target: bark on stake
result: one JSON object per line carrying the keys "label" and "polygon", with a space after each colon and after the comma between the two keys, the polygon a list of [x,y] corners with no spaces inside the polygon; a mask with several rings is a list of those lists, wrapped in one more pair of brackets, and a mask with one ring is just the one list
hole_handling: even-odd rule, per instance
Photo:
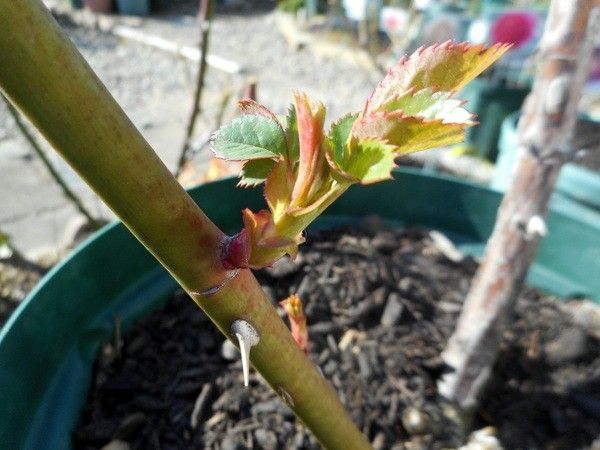
{"label": "bark on stake", "polygon": [[512,184],[506,193],[498,213],[496,225],[487,247],[484,259],[474,279],[455,332],[443,354],[444,361],[455,370],[443,377],[438,386],[441,394],[467,408],[473,407],[488,378],[504,331],[541,237],[545,234],[544,218],[547,212],[548,202],[562,164],[572,159],[576,150],[571,145],[577,106],[583,86],[588,75],[594,41],[599,31],[598,11],[592,10],[599,2],[590,0],[578,0],[568,1],[554,0],[551,4],[544,34],[539,47],[539,65],[533,90],[526,101],[519,127],[519,156]]}

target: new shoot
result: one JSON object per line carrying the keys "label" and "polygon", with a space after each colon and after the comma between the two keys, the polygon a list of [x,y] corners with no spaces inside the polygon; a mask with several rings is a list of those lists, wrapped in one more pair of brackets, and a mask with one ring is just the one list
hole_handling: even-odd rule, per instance
{"label": "new shoot", "polygon": [[263,105],[251,100],[241,100],[239,104],[242,115],[217,131],[212,139],[213,150],[218,158],[243,162],[239,186],[246,187],[264,184],[264,194],[269,209],[256,212],[246,209],[242,211],[244,227],[239,233],[225,241],[223,247],[223,264],[225,268],[259,268],[271,265],[284,254],[294,256],[304,239],[302,231],[353,184],[369,184],[390,179],[395,157],[418,151],[457,143],[463,141],[465,129],[477,122],[454,94],[488,67],[508,49],[509,45],[499,44],[486,48],[480,45],[447,42],[417,50],[414,54],[399,61],[376,88],[360,112],[348,114],[338,119],[325,131],[326,108],[322,103],[313,101],[304,93],[296,92],[285,117],[280,118]]}

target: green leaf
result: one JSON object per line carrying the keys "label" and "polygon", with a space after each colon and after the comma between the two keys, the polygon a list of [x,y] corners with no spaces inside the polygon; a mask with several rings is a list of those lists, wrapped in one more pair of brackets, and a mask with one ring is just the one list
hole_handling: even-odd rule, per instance
{"label": "green leaf", "polygon": [[353,177],[357,178],[363,184],[368,184],[373,183],[391,178],[391,172],[395,165],[394,161],[395,155],[394,150],[394,146],[386,144],[380,141],[370,140],[364,140],[351,143],[352,153],[346,169],[347,173]]}
{"label": "green leaf", "polygon": [[217,131],[213,137],[212,144],[215,155],[220,158],[228,160],[247,160],[271,158],[276,158],[285,152],[285,136],[279,124],[266,117],[258,115],[246,115],[237,118]]}
{"label": "green leaf", "polygon": [[267,107],[251,99],[243,99],[238,102],[239,107],[243,115],[257,115],[265,117],[279,124],[278,120],[274,113],[270,111]]}
{"label": "green leaf", "polygon": [[346,146],[353,124],[358,116],[358,114],[349,114],[344,116],[334,123],[332,124],[328,135],[329,143],[330,144],[328,149],[332,160],[339,166],[343,168],[346,151]]}
{"label": "green leaf", "polygon": [[433,88],[440,91],[455,91],[459,90],[493,63],[509,49],[511,45],[503,44],[496,44],[488,48],[482,45],[473,45],[465,42],[458,44],[450,41],[419,49],[409,57],[404,57],[392,68],[384,79],[377,87],[367,102],[364,112],[367,113],[382,110],[385,104],[396,96],[412,90],[420,90],[426,88]]}
{"label": "green leaf", "polygon": [[447,123],[440,119],[431,120],[416,116],[405,116],[400,110],[389,113],[374,113],[358,119],[353,126],[352,135],[358,142],[368,140],[380,140],[395,147],[395,154],[406,154],[426,149],[458,143],[464,139],[464,130],[473,122],[461,123]]}
{"label": "green leaf", "polygon": [[286,118],[286,137],[288,153],[288,159],[292,166],[298,161],[299,157],[299,142],[298,127],[296,110],[294,104],[290,104]]}
{"label": "green leaf", "polygon": [[427,119],[439,119],[446,123],[473,123],[472,119],[473,115],[462,107],[463,101],[452,98],[452,92],[433,91],[432,89],[428,88],[415,92],[408,92],[393,99],[385,104],[385,109],[390,112],[397,111],[402,113],[407,116],[415,116]]}
{"label": "green leaf", "polygon": [[323,164],[325,160],[325,154],[324,143],[325,139],[323,128],[326,112],[325,106],[320,102],[312,102],[306,94],[297,91],[294,95],[294,102],[297,119],[299,142],[299,159],[295,182],[292,194],[292,207],[299,207],[305,206],[312,202],[311,196],[320,189],[326,178],[327,166]]}
{"label": "green leaf", "polygon": [[240,181],[238,182],[238,186],[245,187],[249,187],[256,186],[264,182],[265,182],[274,166],[275,162],[271,159],[257,159],[248,161],[245,163],[240,173]]}
{"label": "green leaf", "polygon": [[267,202],[272,213],[273,218],[276,222],[282,216],[289,205],[290,199],[290,194],[293,187],[292,183],[293,180],[288,171],[288,165],[286,160],[280,160],[275,164],[266,181],[264,191]]}

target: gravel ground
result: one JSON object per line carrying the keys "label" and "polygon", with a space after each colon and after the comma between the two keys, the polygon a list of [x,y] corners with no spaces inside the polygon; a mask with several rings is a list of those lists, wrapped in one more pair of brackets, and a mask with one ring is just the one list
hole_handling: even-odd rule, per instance
{"label": "gravel ground", "polygon": [[[293,51],[278,32],[272,12],[263,12],[256,14],[237,14],[219,15],[214,19],[209,52],[236,61],[244,67],[246,74],[257,77],[259,88],[259,100],[278,113],[284,113],[295,89],[306,91],[316,100],[322,100],[329,108],[329,118],[333,119],[346,112],[359,109],[379,78],[379,74],[370,74],[350,63],[329,59],[320,59],[308,50]],[[164,118],[165,112],[177,111],[185,120],[191,101],[192,84],[195,68],[190,63],[158,50],[124,40],[98,30],[63,24],[64,29],[96,73],[133,121],[142,130],[153,127],[153,119]],[[194,16],[157,16],[144,21],[138,28],[150,34],[168,38],[182,44],[194,45],[198,33]],[[215,106],[223,88],[227,86],[239,88],[243,82],[237,77],[231,77],[211,67],[208,72],[206,93],[208,106]],[[0,118],[0,139],[17,136],[12,123],[3,109]]]}
{"label": "gravel ground", "polygon": [[[242,65],[248,75],[256,76],[259,86],[259,100],[278,113],[284,113],[295,89],[307,91],[314,99],[323,101],[329,108],[331,119],[352,110],[358,110],[380,77],[380,74],[370,73],[348,62],[331,59],[321,59],[306,49],[296,51],[290,48],[277,29],[274,14],[268,11],[254,14],[226,14],[217,15],[213,24],[210,46],[210,53],[230,59]],[[194,16],[165,16],[146,21],[143,28],[150,34],[158,35],[192,46],[197,40],[197,26]],[[214,75],[215,69],[211,69],[209,75]]]}

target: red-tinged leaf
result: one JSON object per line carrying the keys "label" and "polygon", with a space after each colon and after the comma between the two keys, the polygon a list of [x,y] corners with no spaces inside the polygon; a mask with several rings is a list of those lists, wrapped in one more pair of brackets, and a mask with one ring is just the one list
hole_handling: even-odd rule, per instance
{"label": "red-tinged leaf", "polygon": [[299,143],[298,126],[296,112],[295,107],[292,103],[288,109],[288,113],[286,117],[286,131],[285,129],[287,148],[287,158],[291,167],[294,167],[299,158]]}
{"label": "red-tinged leaf", "polygon": [[270,211],[264,210],[254,213],[246,207],[242,212],[243,221],[245,230],[247,230],[253,242],[254,246],[258,240],[258,238],[268,233],[269,229],[274,228],[273,220]]}
{"label": "red-tinged leaf", "polygon": [[291,333],[294,339],[303,351],[307,354],[308,350],[309,340],[306,317],[303,311],[302,303],[298,295],[292,295],[279,303],[284,309],[288,317],[290,323]]}
{"label": "red-tinged leaf", "polygon": [[270,211],[264,210],[254,213],[250,210],[246,208],[242,212],[244,227],[243,231],[247,237],[249,252],[250,255],[247,267],[254,268],[260,268],[269,266],[278,259],[285,254],[289,254],[293,256],[297,253],[297,246],[305,240],[301,235],[294,238],[290,238],[280,235],[277,230]]}
{"label": "red-tinged leaf", "polygon": [[379,84],[365,105],[364,114],[385,109],[385,104],[394,97],[411,90],[420,90],[426,88],[431,88],[441,91],[458,91],[505,53],[511,46],[506,44],[496,44],[488,48],[482,45],[473,45],[466,42],[460,43],[448,42],[418,49],[409,57],[403,57],[395,66],[391,68],[384,80]]}
{"label": "red-tinged leaf", "polygon": [[281,127],[281,124],[274,113],[265,106],[251,99],[243,99],[238,102],[238,105],[243,115],[259,115],[270,119],[279,125],[283,133],[283,127]]}
{"label": "red-tinged leaf", "polygon": [[297,118],[299,141],[299,163],[297,176],[292,195],[292,205],[296,207],[302,206],[308,199],[310,191],[318,188],[317,177],[321,175],[322,169],[324,165],[324,153],[322,148],[323,136],[323,125],[325,117],[325,108],[323,104],[319,103],[315,104],[311,103],[307,95],[300,93],[295,93],[295,107]]}
{"label": "red-tinged leaf", "polygon": [[385,106],[385,110],[389,112],[396,111],[400,112],[406,116],[416,116],[427,119],[439,119],[446,123],[473,123],[473,114],[462,107],[465,102],[461,100],[452,98],[452,92],[437,91],[427,88],[415,92],[409,91],[390,100]]}
{"label": "red-tinged leaf", "polygon": [[366,141],[379,140],[394,146],[396,154],[406,154],[426,149],[458,143],[464,139],[465,128],[473,123],[446,123],[440,119],[427,119],[416,116],[404,116],[402,112],[376,112],[358,119],[353,126],[352,135],[358,141]]}
{"label": "red-tinged leaf", "polygon": [[293,181],[287,161],[281,160],[274,165],[266,181],[264,193],[268,204],[273,216],[274,221],[278,221],[279,217],[283,215],[290,203],[290,196]]}

